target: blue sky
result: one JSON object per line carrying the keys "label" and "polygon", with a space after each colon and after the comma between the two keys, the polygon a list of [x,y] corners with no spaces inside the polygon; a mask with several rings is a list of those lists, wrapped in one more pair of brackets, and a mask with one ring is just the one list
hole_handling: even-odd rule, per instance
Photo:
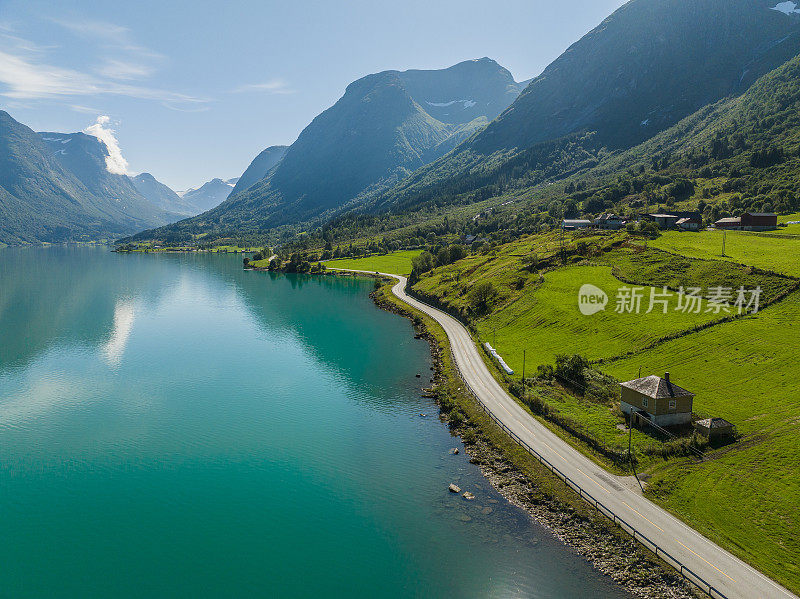
{"label": "blue sky", "polygon": [[339,99],[348,83],[367,74],[389,69],[443,68],[464,60],[488,56],[509,69],[518,81],[538,75],[558,55],[622,4],[625,0],[409,0],[389,2],[384,0],[220,2],[172,0],[119,2],[0,0],[0,107],[33,129],[69,132],[84,130],[104,115],[102,129],[113,129],[131,173],[147,171],[177,190],[187,189],[214,177],[238,177],[256,154],[269,145],[291,143],[311,119]]}

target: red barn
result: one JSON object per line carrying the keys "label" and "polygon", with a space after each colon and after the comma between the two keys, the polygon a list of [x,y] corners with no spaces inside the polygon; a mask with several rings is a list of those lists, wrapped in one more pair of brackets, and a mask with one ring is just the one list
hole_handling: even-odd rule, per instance
{"label": "red barn", "polygon": [[768,230],[777,228],[778,218],[776,214],[772,213],[765,213],[745,212],[741,218],[741,225],[743,230],[758,231]]}

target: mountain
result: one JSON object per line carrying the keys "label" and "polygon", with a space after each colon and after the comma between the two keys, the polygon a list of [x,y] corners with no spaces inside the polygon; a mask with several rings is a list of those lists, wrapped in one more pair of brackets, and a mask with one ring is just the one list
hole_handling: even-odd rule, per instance
{"label": "mountain", "polygon": [[408,210],[435,202],[442,205],[471,190],[479,199],[499,193],[513,179],[525,178],[525,186],[557,179],[598,163],[606,153],[628,149],[650,138],[704,106],[745,92],[758,78],[800,53],[800,14],[778,10],[773,0],[631,0],[571,47],[545,69],[495,121],[448,156],[424,168],[382,197],[373,198],[374,210]]}
{"label": "mountain", "polygon": [[142,173],[130,178],[138,192],[148,201],[152,204],[168,212],[183,216],[193,216],[201,212],[195,205],[184,199],[166,185],[158,181],[149,173]]}
{"label": "mountain", "polygon": [[383,189],[402,179],[419,167],[438,158],[483,127],[512,103],[521,90],[510,72],[491,59],[465,61],[443,70],[387,71],[367,76],[350,84],[341,98],[312,121],[289,148],[281,161],[267,177],[232,196],[217,209],[171,227],[169,235],[182,231],[215,231],[220,234],[232,229],[265,230],[281,225],[301,222],[340,208],[368,191]]}
{"label": "mountain", "polygon": [[72,173],[88,190],[99,197],[107,197],[133,204],[140,204],[144,199],[127,176],[109,172],[106,162],[108,152],[104,143],[96,137],[82,133],[65,133],[43,132],[39,134],[55,160]]}
{"label": "mountain", "polygon": [[527,87],[514,104],[471,143],[470,147],[484,154],[511,148],[525,148],[539,142],[559,138],[577,131],[596,131],[602,144],[614,149],[625,148],[638,144],[702,107],[726,96],[741,94],[758,78],[800,53],[800,14],[788,14],[775,9],[775,0],[633,0],[619,9],[564,53]]}
{"label": "mountain", "polygon": [[95,138],[82,134],[37,133],[15,120],[6,112],[0,110],[0,242],[7,244],[93,240],[104,237],[129,234],[141,229],[171,222],[171,215],[146,202],[125,176],[107,174],[105,160],[108,153],[104,145]]}
{"label": "mountain", "polygon": [[232,192],[239,178],[230,179],[226,181],[219,178],[215,178],[196,189],[190,189],[183,193],[181,197],[184,201],[189,202],[196,207],[195,213],[202,213],[217,206],[225,200]]}
{"label": "mountain", "polygon": [[[542,226],[552,226],[559,215],[595,217],[606,211],[634,218],[642,212],[699,211],[707,224],[724,217],[741,215],[744,211],[789,214],[800,212],[800,106],[800,55],[758,79],[744,94],[708,105],[652,138],[626,151],[603,156],[595,166],[566,179],[562,184],[528,187],[514,185],[492,200],[478,218],[464,218],[460,202],[442,212],[449,218],[432,218],[430,211],[374,214],[347,214],[325,226],[326,239],[373,239],[384,236],[401,245],[415,245],[429,232],[484,236],[501,233],[512,238],[539,232]],[[322,231],[303,239],[304,244],[322,243]]]}
{"label": "mountain", "polygon": [[239,179],[230,195],[233,195],[247,189],[262,179],[282,160],[286,153],[288,146],[270,146],[260,153],[251,163]]}
{"label": "mountain", "polygon": [[[620,206],[641,205],[649,192],[653,202],[681,201],[692,195],[706,205],[708,221],[745,211],[790,213],[800,211],[800,107],[800,55],[760,78],[745,94],[707,106],[651,139],[625,152],[610,157],[582,177],[584,183],[580,195],[585,209],[598,199],[610,200]],[[598,205],[598,211],[611,206]]]}

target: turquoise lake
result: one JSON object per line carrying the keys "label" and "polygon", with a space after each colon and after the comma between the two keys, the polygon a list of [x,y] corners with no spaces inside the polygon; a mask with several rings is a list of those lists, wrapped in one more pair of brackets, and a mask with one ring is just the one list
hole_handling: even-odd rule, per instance
{"label": "turquoise lake", "polygon": [[[566,598],[621,598],[629,596],[493,490],[438,418],[436,405],[420,396],[431,375],[428,344],[414,339],[409,321],[376,308],[369,297],[372,280],[243,272],[239,256],[185,255],[116,255],[103,248],[0,249],[0,596],[18,598],[323,597]],[[446,491],[452,481],[477,495],[472,503]]]}

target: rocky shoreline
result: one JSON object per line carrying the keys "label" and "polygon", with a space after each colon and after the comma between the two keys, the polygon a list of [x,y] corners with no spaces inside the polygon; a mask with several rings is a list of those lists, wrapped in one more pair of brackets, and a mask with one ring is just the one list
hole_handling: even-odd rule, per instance
{"label": "rocky shoreline", "polygon": [[[610,577],[623,588],[635,596],[651,599],[686,599],[702,596],[676,572],[654,558],[638,543],[626,535],[615,534],[612,524],[599,517],[595,519],[582,515],[568,503],[555,499],[542,492],[537,486],[482,435],[480,429],[469,423],[454,423],[443,410],[439,416],[445,421],[450,420],[451,432],[461,438],[471,462],[479,466],[484,476],[497,491],[511,503],[527,512],[532,518],[552,532],[556,538],[588,560],[596,570]],[[426,339],[430,345],[434,366],[434,388],[445,378],[440,346],[418,317],[385,298],[376,290],[371,297],[380,308],[412,319],[417,337]],[[428,396],[435,397],[436,393],[428,392]]]}

